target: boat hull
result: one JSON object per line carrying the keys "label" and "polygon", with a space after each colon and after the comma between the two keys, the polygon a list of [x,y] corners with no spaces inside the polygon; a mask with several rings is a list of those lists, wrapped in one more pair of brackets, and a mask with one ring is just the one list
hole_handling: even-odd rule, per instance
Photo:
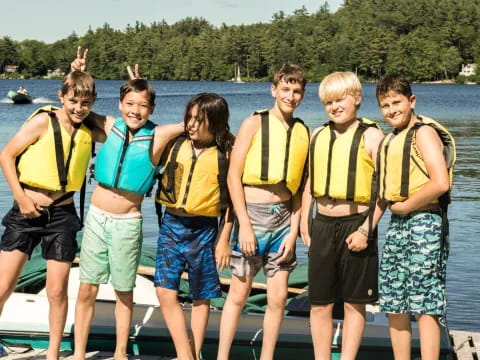
{"label": "boat hull", "polygon": [[33,99],[31,96],[18,93],[12,90],[11,90],[7,93],[7,97],[12,100],[15,104],[28,104],[32,103]]}

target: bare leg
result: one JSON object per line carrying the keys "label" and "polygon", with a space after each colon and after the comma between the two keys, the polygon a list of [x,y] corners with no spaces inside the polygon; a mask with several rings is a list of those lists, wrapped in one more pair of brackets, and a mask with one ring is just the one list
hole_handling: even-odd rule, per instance
{"label": "bare leg", "polygon": [[332,313],[334,304],[328,304],[326,305],[312,305],[310,313],[310,323],[315,356],[315,360],[330,360],[331,356],[331,347],[333,332],[333,326]]}
{"label": "bare leg", "polygon": [[18,250],[14,250],[12,251],[0,251],[0,316],[7,300],[14,290],[23,267],[28,259],[28,255]]}
{"label": "bare leg", "polygon": [[438,359],[440,351],[440,327],[437,316],[429,315],[420,315],[417,319],[420,334],[421,356],[422,360]]}
{"label": "bare leg", "polygon": [[208,322],[210,306],[210,300],[193,300],[193,306],[191,316],[191,327],[192,333],[191,346],[196,360],[200,359],[201,350],[204,340],[206,329]]}
{"label": "bare leg", "polygon": [[410,318],[408,314],[388,314],[390,330],[390,333],[395,360],[410,360],[411,356],[411,337],[412,331],[411,329]]}
{"label": "bare leg", "polygon": [[342,349],[341,360],[355,360],[362,338],[365,326],[365,304],[358,304],[344,303],[344,314],[345,312],[342,334]]}
{"label": "bare leg", "polygon": [[115,291],[116,295],[115,319],[116,321],[116,346],[114,356],[115,360],[127,360],[127,349],[128,339],[130,331],[131,322],[133,310],[133,291],[127,291],[123,292],[119,291]]}
{"label": "bare leg", "polygon": [[185,316],[177,298],[178,291],[160,287],[156,287],[156,291],[160,304],[160,308],[174,343],[178,360],[193,360],[194,358],[191,349],[186,324]]}
{"label": "bare leg", "polygon": [[49,305],[49,332],[50,330],[49,345],[46,357],[47,360],[59,359],[59,352],[61,341],[63,336],[68,308],[68,280],[71,264],[70,262],[51,260],[47,260],[47,277],[46,288]]}
{"label": "bare leg", "polygon": [[262,350],[260,360],[270,360],[274,358],[275,347],[283,320],[284,314],[285,304],[287,297],[287,292],[289,272],[287,271],[279,271],[272,277],[267,277],[267,307],[264,318],[263,325],[263,335]]}
{"label": "bare leg", "polygon": [[94,307],[99,288],[99,284],[94,284],[80,283],[76,304],[75,312],[74,341],[75,339],[74,354],[74,360],[85,360],[85,355],[89,331],[92,319],[94,315]]}
{"label": "bare leg", "polygon": [[249,276],[245,277],[238,277],[233,275],[221,318],[220,331],[217,360],[228,360],[231,346],[238,324],[241,312],[242,311],[251,289],[253,277]]}

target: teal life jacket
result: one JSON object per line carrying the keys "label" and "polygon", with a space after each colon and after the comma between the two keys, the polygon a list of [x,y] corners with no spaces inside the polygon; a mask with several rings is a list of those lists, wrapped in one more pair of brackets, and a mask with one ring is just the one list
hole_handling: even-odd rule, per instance
{"label": "teal life jacket", "polygon": [[133,137],[129,142],[127,125],[122,118],[117,118],[105,142],[98,153],[94,173],[94,178],[100,183],[106,186],[126,191],[142,194],[147,194],[153,186],[156,178],[157,168],[151,161],[150,156],[150,150],[154,135],[156,126],[153,122],[149,121],[133,135]]}

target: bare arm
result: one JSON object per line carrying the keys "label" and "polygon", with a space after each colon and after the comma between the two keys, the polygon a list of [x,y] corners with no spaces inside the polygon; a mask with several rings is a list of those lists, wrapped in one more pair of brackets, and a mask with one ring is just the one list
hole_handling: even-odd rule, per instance
{"label": "bare arm", "polygon": [[222,229],[220,229],[220,233],[215,247],[215,258],[217,265],[217,270],[223,270],[229,267],[230,261],[230,251],[229,240],[231,231],[233,227],[233,212],[231,207],[228,207],[224,215],[224,221]]}
{"label": "bare arm", "polygon": [[310,190],[310,177],[309,175],[305,183],[304,189],[302,194],[301,207],[300,233],[304,244],[308,247],[310,247],[311,241],[309,230],[309,224],[311,220],[311,216],[314,216],[310,212],[314,198],[313,197]]}
{"label": "bare arm", "polygon": [[231,155],[230,163],[227,180],[230,194],[236,216],[239,222],[240,229],[239,233],[240,245],[243,253],[248,256],[252,256],[255,254],[257,245],[255,237],[246,207],[245,196],[242,179],[246,157],[254,135],[259,127],[260,120],[260,116],[254,115],[244,120],[237,134]]}
{"label": "bare arm", "polygon": [[[365,249],[368,245],[369,217],[367,217],[361,227],[362,229],[356,231],[349,235],[345,241],[348,245],[348,248],[353,251],[360,251]],[[376,166],[376,161],[380,143],[384,136],[380,130],[372,127],[366,130],[364,137],[367,152],[373,160],[375,168]],[[375,228],[383,215],[387,203],[377,200],[376,203],[373,216],[372,228]]]}
{"label": "bare arm", "polygon": [[433,201],[449,190],[450,186],[450,181],[447,167],[443,152],[443,145],[436,131],[431,126],[422,126],[417,130],[415,139],[417,147],[424,161],[429,177],[429,181],[418,191],[404,201],[395,203],[390,207],[391,211],[396,214],[407,214],[411,212],[422,208],[428,205]]}
{"label": "bare arm", "polygon": [[6,145],[0,154],[0,164],[3,170],[5,177],[14,197],[18,204],[21,212],[26,218],[40,217],[39,208],[32,198],[26,195],[19,181],[17,174],[15,162],[16,157],[22,153],[26,148],[37,141],[44,135],[48,128],[48,115],[42,112],[27,122]]}
{"label": "bare arm", "polygon": [[152,148],[151,159],[153,164],[158,164],[163,153],[166,147],[170,141],[179,136],[185,131],[184,126],[184,121],[174,124],[158,125],[155,130],[154,141]]}

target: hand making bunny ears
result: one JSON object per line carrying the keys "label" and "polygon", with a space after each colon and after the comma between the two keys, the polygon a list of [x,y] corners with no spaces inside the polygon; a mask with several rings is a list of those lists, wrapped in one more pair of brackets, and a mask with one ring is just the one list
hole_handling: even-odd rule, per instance
{"label": "hand making bunny ears", "polygon": [[137,79],[141,79],[141,77],[139,73],[139,68],[138,64],[135,64],[134,68],[134,72],[132,72],[130,65],[127,65],[127,71],[130,79],[132,80]]}
{"label": "hand making bunny ears", "polygon": [[71,64],[71,71],[80,71],[85,72],[87,67],[86,62],[88,54],[88,49],[85,49],[82,54],[82,49],[79,45],[77,48],[77,54],[76,58]]}

